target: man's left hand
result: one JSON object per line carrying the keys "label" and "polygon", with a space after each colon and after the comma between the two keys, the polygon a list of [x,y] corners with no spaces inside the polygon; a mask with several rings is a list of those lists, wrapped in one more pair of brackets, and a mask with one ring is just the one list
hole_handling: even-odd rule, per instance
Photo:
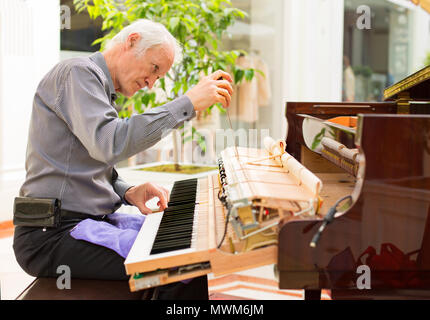
{"label": "man's left hand", "polygon": [[149,214],[153,212],[151,209],[146,206],[146,202],[156,197],[160,198],[157,204],[159,206],[159,210],[162,211],[167,208],[167,204],[169,200],[169,191],[165,188],[155,184],[148,182],[139,186],[131,187],[125,194],[125,200],[132,205],[136,206],[142,214]]}

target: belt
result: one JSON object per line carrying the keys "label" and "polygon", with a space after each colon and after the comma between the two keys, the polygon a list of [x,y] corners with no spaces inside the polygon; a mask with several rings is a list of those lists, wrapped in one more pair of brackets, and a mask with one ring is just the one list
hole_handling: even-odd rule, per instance
{"label": "belt", "polygon": [[65,219],[78,219],[82,220],[90,218],[91,219],[100,221],[105,219],[106,215],[92,215],[78,212],[61,209],[60,212],[61,219],[67,218]]}

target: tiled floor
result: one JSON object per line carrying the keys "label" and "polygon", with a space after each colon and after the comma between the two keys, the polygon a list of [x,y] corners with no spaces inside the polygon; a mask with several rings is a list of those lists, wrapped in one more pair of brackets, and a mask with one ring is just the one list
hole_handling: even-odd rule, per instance
{"label": "tiled floor", "polygon": [[[216,278],[209,274],[209,284],[211,299],[267,299],[280,300],[303,299],[303,290],[278,290],[277,283],[273,270],[273,265],[268,266],[262,267]],[[12,247],[12,237],[0,238],[0,271],[1,299],[15,299],[31,282],[34,278],[26,274],[20,267],[16,261]],[[148,181],[155,182],[168,188],[172,187],[172,181],[189,178],[189,175],[178,175],[149,173],[140,171],[137,175],[135,171],[120,169],[119,172],[122,178],[131,184],[139,184]],[[6,203],[8,204],[0,214],[0,222],[12,219],[12,211],[13,199],[16,195],[24,175],[18,173],[13,177],[1,180],[0,187],[0,203]],[[132,207],[123,207],[118,211],[127,213],[136,212],[137,209]],[[322,297],[328,299],[327,294]]]}
{"label": "tiled floor", "polygon": [[273,271],[274,270],[273,265],[270,265],[239,272],[216,278],[210,275],[209,278],[209,290],[211,295],[215,294],[216,300],[219,297],[230,296],[226,299],[237,299],[266,300],[303,300],[303,290],[279,290],[277,281]]}

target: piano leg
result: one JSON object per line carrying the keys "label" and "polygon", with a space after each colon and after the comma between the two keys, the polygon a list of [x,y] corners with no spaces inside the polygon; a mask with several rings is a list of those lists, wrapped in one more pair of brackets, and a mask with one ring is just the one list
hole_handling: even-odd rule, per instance
{"label": "piano leg", "polygon": [[304,300],[320,300],[321,298],[321,290],[304,290]]}

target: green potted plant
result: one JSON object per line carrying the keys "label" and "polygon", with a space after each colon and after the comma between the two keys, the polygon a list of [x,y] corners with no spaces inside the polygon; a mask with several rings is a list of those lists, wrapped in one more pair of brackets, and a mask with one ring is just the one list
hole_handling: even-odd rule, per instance
{"label": "green potted plant", "polygon": [[[104,37],[96,40],[94,44],[100,43],[102,50],[108,41],[125,26],[138,19],[149,19],[163,24],[183,46],[183,56],[182,63],[174,65],[171,70],[166,76],[167,79],[160,79],[156,84],[158,90],[141,90],[130,99],[120,95],[116,103],[123,107],[120,113],[120,117],[130,117],[133,111],[143,113],[148,109],[164,104],[180,96],[197,83],[202,74],[206,75],[218,69],[228,70],[233,76],[236,84],[245,79],[249,82],[254,76],[254,69],[242,69],[236,66],[236,60],[241,53],[246,54],[246,52],[240,50],[226,51],[221,50],[222,38],[227,32],[227,28],[233,25],[237,19],[242,19],[246,16],[245,12],[233,7],[230,0],[89,0],[73,0],[78,13],[86,9],[91,19],[101,17],[103,21],[102,29],[105,33]],[[185,133],[182,127],[182,142],[191,141],[197,141],[204,153],[206,146],[204,137],[194,128]],[[176,136],[173,136],[175,164],[173,168],[177,171],[181,169],[177,160],[178,148],[176,142]],[[173,85],[172,89],[165,88],[167,80]],[[221,112],[225,112],[221,105],[217,104],[216,106]],[[162,91],[163,95],[157,96],[157,92]],[[206,111],[211,112],[213,105]],[[172,134],[177,135],[176,130]]]}

